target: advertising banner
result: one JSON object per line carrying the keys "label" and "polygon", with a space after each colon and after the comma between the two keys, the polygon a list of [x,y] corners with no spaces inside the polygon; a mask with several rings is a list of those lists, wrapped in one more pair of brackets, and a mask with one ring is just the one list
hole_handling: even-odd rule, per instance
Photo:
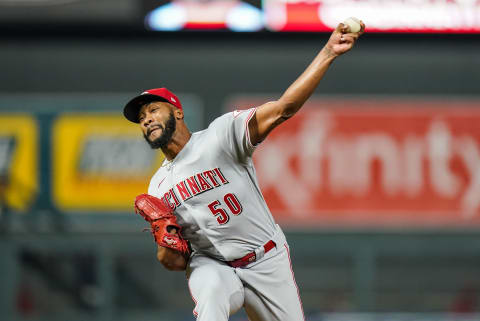
{"label": "advertising banner", "polygon": [[260,0],[204,0],[200,1],[194,0],[142,0],[142,7],[146,13],[145,18],[145,24],[150,30],[165,31],[194,30],[222,30],[227,29],[233,31],[247,31],[249,32],[258,31],[264,27]]}
{"label": "advertising banner", "polygon": [[38,171],[37,164],[38,152],[37,148],[38,144],[37,127],[34,119],[30,116],[18,114],[0,114],[0,205],[17,210],[25,210],[29,208],[37,195],[38,181]]}
{"label": "advertising banner", "polygon": [[368,32],[405,32],[428,33],[480,33],[480,2],[473,0],[413,0],[393,1],[365,0],[264,0],[266,25],[270,29],[276,31],[330,31],[336,27],[338,23],[351,16],[357,17],[366,23]]}
{"label": "advertising banner", "polygon": [[[365,227],[386,226],[431,227],[480,226],[480,101],[450,101],[354,99],[318,99],[311,101],[296,115],[273,131],[255,152],[254,159],[261,187],[266,200],[274,215],[280,221],[306,226],[317,225],[352,227]],[[251,99],[236,99],[230,106],[253,106],[266,101]]]}
{"label": "advertising banner", "polygon": [[147,192],[148,183],[152,175],[160,165],[163,159],[163,154],[150,148],[144,139],[138,125],[128,122],[117,114],[64,114],[57,119],[54,126],[52,135],[53,155],[53,196],[55,205],[59,208],[66,211],[132,211],[134,199],[136,195]]}

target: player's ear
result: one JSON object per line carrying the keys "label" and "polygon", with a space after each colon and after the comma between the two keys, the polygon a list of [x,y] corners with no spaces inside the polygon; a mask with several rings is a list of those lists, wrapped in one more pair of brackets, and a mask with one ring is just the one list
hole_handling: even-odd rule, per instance
{"label": "player's ear", "polygon": [[182,109],[176,108],[175,107],[174,114],[175,118],[178,119],[184,119],[184,114]]}

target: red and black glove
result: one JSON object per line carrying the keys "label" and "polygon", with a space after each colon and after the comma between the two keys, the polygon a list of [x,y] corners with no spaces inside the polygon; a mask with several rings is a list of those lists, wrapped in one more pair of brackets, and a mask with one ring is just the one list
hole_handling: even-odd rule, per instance
{"label": "red and black glove", "polygon": [[[178,224],[175,216],[170,208],[166,206],[163,201],[151,195],[145,194],[141,194],[136,197],[135,202],[135,213],[141,215],[151,226],[151,231],[154,237],[155,241],[158,245],[176,250],[187,256],[190,254],[188,243],[181,235],[181,228]],[[177,233],[171,233],[173,229]]]}

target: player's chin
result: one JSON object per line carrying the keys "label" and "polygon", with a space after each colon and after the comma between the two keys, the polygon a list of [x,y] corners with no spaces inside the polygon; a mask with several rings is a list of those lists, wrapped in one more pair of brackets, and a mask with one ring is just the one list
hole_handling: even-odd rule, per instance
{"label": "player's chin", "polygon": [[162,130],[161,128],[157,128],[155,129],[149,133],[148,138],[151,141],[153,141],[157,139],[161,136],[162,132]]}
{"label": "player's chin", "polygon": [[162,136],[160,136],[153,139],[147,138],[147,140],[149,144],[152,149],[157,149],[165,147],[169,142],[171,140],[167,140],[166,137]]}

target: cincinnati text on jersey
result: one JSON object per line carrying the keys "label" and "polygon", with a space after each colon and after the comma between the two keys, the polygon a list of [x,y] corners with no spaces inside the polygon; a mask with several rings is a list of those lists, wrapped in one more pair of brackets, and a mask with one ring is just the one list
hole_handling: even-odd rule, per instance
{"label": "cincinnati text on jersey", "polygon": [[210,190],[229,183],[219,168],[214,168],[216,169],[207,170],[193,175],[177,183],[162,196],[164,203],[173,210],[182,205],[182,202],[186,201],[191,198],[209,190]]}

